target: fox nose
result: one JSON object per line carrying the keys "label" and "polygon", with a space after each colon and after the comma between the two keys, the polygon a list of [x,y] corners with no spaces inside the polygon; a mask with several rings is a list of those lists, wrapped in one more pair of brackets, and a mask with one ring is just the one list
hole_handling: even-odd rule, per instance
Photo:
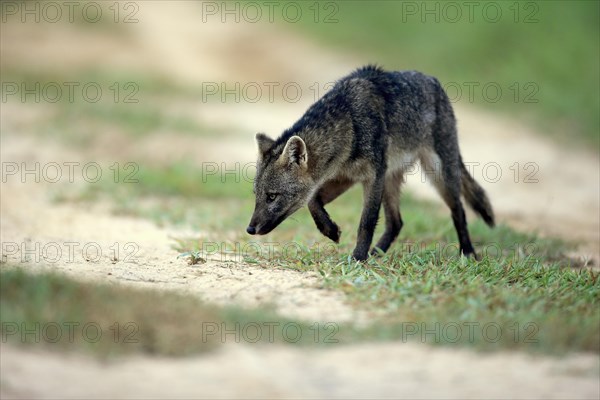
{"label": "fox nose", "polygon": [[256,234],[256,228],[253,226],[248,226],[246,230],[248,234],[252,235]]}

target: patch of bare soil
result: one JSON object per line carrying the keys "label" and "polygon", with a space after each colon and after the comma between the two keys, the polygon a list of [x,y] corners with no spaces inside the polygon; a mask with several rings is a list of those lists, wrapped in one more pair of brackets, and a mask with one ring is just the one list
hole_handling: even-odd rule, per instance
{"label": "patch of bare soil", "polygon": [[0,365],[3,372],[1,392],[2,398],[274,398],[453,398],[478,399],[484,398],[547,399],[574,398],[597,399],[600,392],[597,381],[599,366],[597,357],[589,355],[576,355],[563,359],[540,358],[514,353],[479,354],[468,351],[428,347],[407,342],[333,347],[307,350],[288,346],[256,346],[227,344],[220,350],[204,356],[176,359],[137,356],[111,362],[100,362],[81,355],[63,354],[4,346]]}

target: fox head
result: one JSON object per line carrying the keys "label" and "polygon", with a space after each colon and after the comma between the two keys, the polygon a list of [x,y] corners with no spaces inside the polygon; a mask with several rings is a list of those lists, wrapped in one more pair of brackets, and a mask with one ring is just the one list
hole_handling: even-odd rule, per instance
{"label": "fox head", "polygon": [[276,141],[259,132],[256,136],[259,152],[256,176],[254,182],[255,208],[246,233],[263,235],[270,232],[289,216],[307,203],[314,183],[308,171],[308,156],[305,142],[298,136],[291,136],[285,144],[276,145]]}

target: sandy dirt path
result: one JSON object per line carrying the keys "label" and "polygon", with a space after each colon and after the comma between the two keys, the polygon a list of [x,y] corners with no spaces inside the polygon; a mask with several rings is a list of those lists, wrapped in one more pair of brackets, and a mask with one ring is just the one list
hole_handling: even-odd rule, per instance
{"label": "sandy dirt path", "polygon": [[[158,397],[177,394],[181,397],[427,397],[599,398],[598,358],[588,355],[557,359],[508,353],[482,354],[401,343],[386,343],[308,351],[291,347],[258,347],[227,345],[210,355],[179,360],[138,356],[104,364],[79,355],[67,355],[1,345],[1,397],[56,397]],[[96,262],[90,262],[77,250],[72,263],[39,263],[31,269],[58,269],[80,279],[182,291],[219,304],[235,303],[245,305],[273,304],[282,315],[313,321],[368,321],[370,316],[347,305],[343,294],[322,289],[316,274],[210,262],[200,268],[187,266],[172,248],[174,237],[203,234],[160,228],[148,221],[112,215],[102,204],[90,209],[73,204],[54,204],[49,185],[14,182],[1,184],[2,242],[25,243],[99,243],[103,256]],[[327,51],[292,34],[268,26],[249,29],[243,24],[200,24],[187,2],[166,9],[161,2],[145,2],[141,22],[128,30],[127,38],[90,31],[83,34],[67,26],[45,31],[29,31],[24,25],[2,30],[3,62],[29,61],[49,70],[62,70],[67,64],[72,71],[81,71],[98,64],[134,71],[160,73],[184,83],[201,84],[204,80],[221,81],[297,82],[304,87],[333,80],[365,61]],[[579,254],[599,258],[599,232],[598,155],[557,145],[522,124],[465,106],[457,106],[462,150],[465,159],[483,165],[492,161],[499,165],[503,175],[498,181],[475,171],[475,176],[489,192],[500,221],[504,221],[520,229],[580,242]],[[200,139],[175,137],[166,144],[159,136],[142,140],[134,151],[160,150],[163,158],[184,156],[180,148],[212,147],[205,160],[254,161],[253,132],[264,131],[274,136],[293,122],[312,99],[307,95],[297,103],[224,104],[219,102],[191,104],[184,109],[209,125],[245,133],[237,141],[215,143]],[[49,162],[101,160],[103,147],[90,146],[89,153],[80,153],[63,145],[26,136],[22,120],[36,117],[19,104],[9,112],[3,103],[1,161]],[[515,163],[536,163],[538,184],[515,180],[511,166]],[[138,247],[131,262],[113,261],[111,247],[117,241],[121,246],[134,241]],[[417,174],[409,179],[409,189],[427,198],[439,199]],[[249,65],[243,55],[249,53],[258,61]],[[158,22],[167,24],[159,35],[155,27]],[[101,142],[110,147],[111,138]],[[248,48],[239,43],[254,43]]]}
{"label": "sandy dirt path", "polygon": [[[434,348],[413,344],[366,344],[317,350],[303,350],[291,347],[274,346],[252,347],[244,345],[227,345],[221,350],[202,357],[175,359],[136,356],[117,362],[102,363],[80,355],[61,355],[42,351],[3,347],[0,363],[3,372],[1,390],[2,398],[114,398],[116,394],[120,398],[390,398],[454,398],[477,399],[489,398],[542,399],[560,399],[565,398],[598,399],[598,359],[594,356],[573,356],[559,360],[509,353],[481,355],[470,351]],[[64,382],[78,382],[70,386]]]}
{"label": "sandy dirt path", "polygon": [[[186,292],[219,304],[235,303],[250,307],[260,305],[274,305],[281,313],[290,317],[319,321],[350,321],[359,317],[344,302],[344,296],[340,293],[324,290],[316,273],[300,273],[292,270],[273,268],[268,269],[239,262],[227,264],[216,255],[201,265],[191,266],[174,250],[175,240],[203,236],[204,232],[163,229],[150,222],[137,218],[110,215],[109,208],[101,204],[91,208],[68,204],[51,203],[48,194],[52,189],[52,183],[13,179],[3,185],[0,195],[1,227],[4,261],[19,263],[25,268],[33,271],[47,269],[64,272],[75,278],[114,283],[119,283]],[[48,143],[43,149],[26,139],[4,137],[2,160],[9,163],[29,159],[44,165],[53,162],[63,165],[67,162],[87,162],[78,153]]]}

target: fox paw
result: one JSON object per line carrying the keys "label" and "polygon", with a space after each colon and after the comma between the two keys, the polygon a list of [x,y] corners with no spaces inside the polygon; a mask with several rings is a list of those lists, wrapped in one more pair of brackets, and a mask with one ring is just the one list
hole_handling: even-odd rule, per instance
{"label": "fox paw", "polygon": [[467,252],[461,251],[461,254],[468,258],[472,258],[476,261],[481,261],[481,258],[473,251]]}
{"label": "fox paw", "polygon": [[336,243],[339,243],[339,240],[341,235],[341,231],[337,225],[333,222],[329,224],[321,229],[322,234],[324,235]]}
{"label": "fox paw", "polygon": [[380,247],[376,246],[377,247],[373,247],[370,252],[370,255],[376,257],[381,257],[385,254],[385,250],[382,250]]}
{"label": "fox paw", "polygon": [[355,250],[352,255],[352,258],[357,261],[363,261],[367,259],[368,257],[368,252],[363,252]]}

